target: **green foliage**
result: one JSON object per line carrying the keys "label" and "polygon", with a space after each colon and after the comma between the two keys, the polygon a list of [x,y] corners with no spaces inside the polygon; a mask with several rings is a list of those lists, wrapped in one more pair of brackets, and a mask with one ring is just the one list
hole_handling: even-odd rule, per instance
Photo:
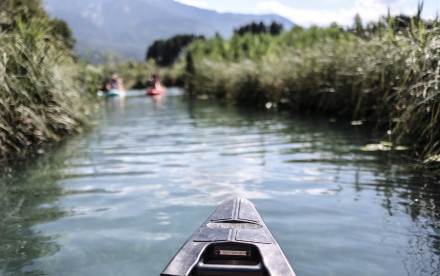
{"label": "green foliage", "polygon": [[[194,68],[191,81],[193,93],[207,95],[239,104],[257,106],[263,108],[286,108],[292,110],[320,112],[331,116],[366,121],[376,125],[388,133],[395,144],[408,144],[416,155],[425,158],[438,155],[440,151],[440,128],[436,127],[440,121],[440,94],[439,89],[440,69],[440,32],[439,23],[425,24],[417,14],[415,17],[389,17],[387,22],[370,23],[364,28],[359,17],[355,22],[355,29],[346,31],[335,24],[327,28],[312,27],[308,29],[296,27],[275,37],[263,34],[254,35],[247,33],[242,36],[236,35],[229,40],[215,38],[205,41],[197,41],[186,47],[187,55],[191,55]],[[181,75],[188,75],[185,70]]]}
{"label": "green foliage", "polygon": [[360,18],[359,14],[356,14],[354,21],[354,30],[356,35],[360,37],[364,34],[364,29],[362,23],[361,16]]}
{"label": "green foliage", "polygon": [[78,82],[80,83],[88,89],[89,93],[94,95],[99,90],[106,90],[105,86],[110,80],[112,74],[116,73],[122,78],[125,89],[142,89],[147,88],[151,75],[156,74],[160,76],[163,82],[167,85],[184,85],[184,76],[180,74],[182,70],[173,68],[166,68],[158,66],[154,60],[150,59],[146,62],[140,62],[132,60],[124,60],[124,58],[116,53],[109,52],[103,57],[104,61],[101,65],[92,65],[88,63],[87,54],[85,60],[78,63],[79,67]]}
{"label": "green foliage", "polygon": [[185,58],[185,88],[187,92],[187,93],[192,94],[194,89],[193,78],[194,80],[195,75],[195,71],[194,62],[192,56],[190,52],[187,52]]}
{"label": "green foliage", "polygon": [[154,59],[157,64],[163,66],[167,66],[172,64],[182,51],[184,47],[185,47],[190,43],[195,40],[204,40],[204,36],[186,35],[178,35],[166,40],[157,40],[148,48],[146,56],[146,60]]}
{"label": "green foliage", "polygon": [[253,34],[266,34],[268,33],[272,35],[276,35],[280,34],[283,30],[283,25],[272,21],[271,25],[267,26],[262,22],[258,23],[252,22],[251,24],[245,25],[239,28],[234,30],[234,34],[242,36],[248,33]]}
{"label": "green foliage", "polygon": [[109,80],[112,74],[117,73],[123,79],[124,85],[126,89],[139,89],[147,87],[149,77],[153,74],[163,75],[161,73],[162,69],[151,59],[146,62],[139,62],[131,60],[130,61],[120,62],[117,56],[113,54],[109,54],[106,59],[104,63],[98,67],[94,67],[94,70],[98,75],[99,82],[101,86],[105,85]]}
{"label": "green foliage", "polygon": [[54,39],[48,19],[40,5],[40,1],[27,1],[9,0],[1,4],[12,15],[21,14],[14,17],[14,21],[2,26],[8,31],[0,33],[0,160],[12,158],[27,151],[28,148],[34,148],[46,142],[58,141],[66,135],[80,131],[83,126],[87,125],[92,113],[91,105],[85,102],[90,100],[84,92],[85,88],[78,81],[78,68],[66,48],[65,40]]}
{"label": "green foliage", "polygon": [[272,36],[267,34],[263,34],[253,35],[249,33],[242,35],[235,35],[229,40],[224,40],[218,36],[212,39],[205,41],[196,41],[187,47],[186,51],[191,52],[192,57],[196,60],[199,60],[203,58],[209,58],[213,60],[221,60],[236,61],[242,59],[259,59],[277,49],[277,40],[274,40]]}
{"label": "green foliage", "polygon": [[62,41],[68,50],[73,51],[75,44],[75,40],[73,36],[72,32],[67,24],[64,20],[56,18],[55,18],[51,20],[50,20],[49,24],[51,27],[50,32],[53,37],[58,41]]}
{"label": "green foliage", "polygon": [[25,151],[27,147],[39,145],[48,141],[58,141],[61,137],[80,130],[80,127],[88,121],[91,110],[83,103],[84,97],[80,94],[81,89],[72,78],[75,74],[75,66],[68,57],[60,53],[55,46],[46,43],[42,40],[38,40],[36,35],[33,46],[26,44],[27,39],[34,34],[32,28],[29,32],[8,35],[0,34],[0,75],[2,79],[0,89],[0,159],[8,158]]}
{"label": "green foliage", "polygon": [[[62,41],[63,43],[62,47],[71,52],[72,56],[75,42],[75,40],[72,35],[72,32],[66,22],[58,18],[50,19],[49,17],[41,6],[42,4],[41,0],[29,0],[25,1],[21,0],[3,0],[0,4],[0,31],[12,32],[16,31],[21,32],[24,27],[33,29],[34,33],[29,36],[31,40],[35,35],[40,34],[46,36],[43,38],[53,40],[57,42]],[[26,41],[26,43],[34,43],[31,41]]]}
{"label": "green foliage", "polygon": [[28,25],[32,21],[36,22],[47,17],[46,13],[41,7],[41,0],[2,0],[0,3],[0,31],[10,31],[15,29],[17,21],[21,21]]}

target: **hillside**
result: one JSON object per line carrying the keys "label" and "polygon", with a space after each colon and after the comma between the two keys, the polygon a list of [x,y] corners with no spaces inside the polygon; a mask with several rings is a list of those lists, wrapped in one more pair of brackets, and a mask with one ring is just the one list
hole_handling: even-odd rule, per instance
{"label": "hillside", "polygon": [[68,0],[45,0],[45,8],[51,16],[61,18],[69,24],[77,41],[76,50],[83,57],[88,48],[96,60],[102,52],[111,51],[116,52],[125,57],[140,60],[145,58],[146,49],[157,39],[165,39],[178,34],[189,34],[204,35],[208,37],[218,33],[225,37],[231,36],[234,28],[247,24],[253,21],[269,23],[275,21],[283,24],[286,29],[290,29],[294,24],[281,16],[273,15],[252,15],[225,13],[219,13],[189,6],[170,0],[127,0],[123,1],[113,0],[78,0],[74,1]]}

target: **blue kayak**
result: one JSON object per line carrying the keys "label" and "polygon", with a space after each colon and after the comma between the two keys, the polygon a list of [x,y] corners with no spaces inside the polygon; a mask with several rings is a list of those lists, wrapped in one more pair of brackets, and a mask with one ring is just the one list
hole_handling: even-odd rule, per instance
{"label": "blue kayak", "polygon": [[112,89],[108,91],[103,94],[106,97],[112,97],[121,96],[125,95],[125,91],[122,91],[118,89]]}

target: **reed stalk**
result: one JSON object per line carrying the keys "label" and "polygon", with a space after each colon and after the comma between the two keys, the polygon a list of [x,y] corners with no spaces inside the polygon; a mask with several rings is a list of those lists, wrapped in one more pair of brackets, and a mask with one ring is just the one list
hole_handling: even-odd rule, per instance
{"label": "reed stalk", "polygon": [[63,46],[52,40],[46,35],[48,30],[42,28],[37,24],[28,24],[18,21],[18,31],[0,34],[0,160],[10,159],[25,152],[30,148],[34,148],[48,142],[58,141],[66,135],[80,131],[89,122],[92,110],[90,104],[86,103],[87,99],[82,88],[75,79],[76,74],[78,68],[73,62],[67,51],[63,51]]}

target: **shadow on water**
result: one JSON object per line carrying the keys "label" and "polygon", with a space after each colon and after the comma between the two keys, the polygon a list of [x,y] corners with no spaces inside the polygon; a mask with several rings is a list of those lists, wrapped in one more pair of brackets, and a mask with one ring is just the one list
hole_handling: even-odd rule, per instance
{"label": "shadow on water", "polygon": [[62,217],[71,215],[69,211],[58,206],[57,201],[65,192],[59,182],[62,177],[61,171],[65,168],[64,161],[66,157],[73,154],[66,152],[66,147],[59,147],[60,151],[48,148],[46,153],[42,155],[36,154],[30,158],[18,160],[9,164],[4,164],[0,173],[0,272],[3,271],[7,275],[44,275],[44,271],[36,270],[23,272],[23,268],[32,263],[32,260],[47,255],[54,255],[61,246],[55,242],[56,236],[45,235],[33,229],[35,225],[56,220]]}
{"label": "shadow on water", "polygon": [[[392,235],[401,231],[410,233],[407,246],[399,247],[403,269],[409,275],[436,275],[440,261],[440,199],[439,178],[428,171],[412,168],[403,152],[375,151],[363,151],[362,146],[379,141],[365,126],[354,127],[344,122],[329,123],[325,118],[292,114],[249,110],[219,105],[211,101],[190,100],[179,97],[157,101],[140,96],[129,99],[107,101],[106,114],[107,126],[98,126],[90,136],[76,138],[47,150],[46,154],[15,162],[0,172],[0,275],[54,275],[64,269],[55,269],[72,256],[72,270],[77,264],[93,265],[101,261],[102,267],[123,255],[139,264],[131,276],[144,270],[144,262],[157,262],[154,256],[160,254],[164,265],[188,236],[181,233],[174,238],[175,233],[187,228],[193,231],[198,225],[188,226],[189,217],[199,216],[202,204],[214,205],[237,192],[247,192],[267,222],[299,274],[326,275],[347,271],[346,275],[364,269],[350,267],[348,263],[334,263],[332,267],[327,267],[325,257],[330,261],[353,258],[345,253],[337,259],[337,244],[357,234],[347,228],[346,237],[320,229],[340,223],[353,227],[349,222],[328,222],[324,213],[317,217],[304,211],[294,210],[296,201],[309,207],[324,204],[319,211],[333,214],[339,209],[359,208],[352,203],[363,200],[376,201],[362,206],[379,205],[389,221],[381,239],[394,242]],[[85,254],[73,254],[73,249],[53,258],[66,245],[60,242],[61,235],[69,235],[55,230],[49,233],[36,229],[49,229],[35,226],[58,221],[63,218],[78,216],[78,211],[61,202],[66,198],[83,194],[96,194],[93,200],[101,200],[103,205],[89,205],[87,197],[70,202],[94,209],[78,219],[75,230],[98,231],[91,239],[67,240],[72,243],[83,242],[78,246]],[[134,214],[116,213],[109,204],[119,204],[120,210],[126,210],[139,201],[156,206],[139,210]],[[159,123],[140,128],[140,116],[155,115]],[[32,264],[34,260],[48,258],[53,274]],[[150,243],[135,231],[143,227],[160,238],[152,237]],[[103,214],[100,227],[90,226],[90,217],[98,224],[98,214]],[[109,239],[107,246],[112,249],[92,245],[94,239],[101,243]],[[316,240],[328,242],[331,249],[324,256],[325,247]],[[130,238],[117,240],[113,234],[135,235]],[[308,204],[316,194],[329,196]],[[353,198],[346,199],[333,197],[344,192]],[[148,186],[143,194],[136,195],[139,187]],[[324,205],[346,200],[348,205]],[[361,215],[370,210],[346,210]],[[383,248],[368,248],[370,256]],[[400,275],[376,269],[377,274]],[[142,224],[138,223],[146,214],[151,216]],[[125,188],[133,188],[133,198],[129,191],[119,192]],[[166,177],[181,178],[179,182],[174,182]],[[131,243],[136,250],[127,247],[122,243]],[[402,220],[391,220],[402,216],[410,219]],[[189,197],[194,207],[185,204]],[[160,272],[162,263],[153,268]],[[186,216],[187,209],[196,213]],[[159,174],[166,168],[169,174]],[[109,233],[100,235],[107,227]],[[121,249],[120,255],[111,251]],[[318,258],[322,266],[315,266]],[[376,274],[362,271],[362,275]],[[93,180],[96,186],[89,183],[81,184]],[[324,210],[327,206],[336,210]],[[361,226],[369,226],[368,220]],[[181,221],[172,221],[179,216]],[[341,210],[341,217],[347,214]],[[203,155],[200,159],[193,157]]]}
{"label": "shadow on water", "polygon": [[[417,170],[403,166],[403,168],[393,164],[386,164],[390,159],[378,158],[378,162],[382,159],[383,168],[379,173],[383,173],[383,181],[378,183],[375,189],[376,193],[383,196],[381,206],[388,212],[389,217],[398,216],[401,212],[410,217],[412,224],[400,225],[396,225],[397,228],[405,229],[412,235],[408,240],[408,249],[401,253],[403,258],[402,262],[409,275],[440,275],[440,176],[431,174],[429,171]],[[360,191],[364,188],[362,184],[358,184]],[[399,157],[393,156],[392,155],[391,160]]]}

